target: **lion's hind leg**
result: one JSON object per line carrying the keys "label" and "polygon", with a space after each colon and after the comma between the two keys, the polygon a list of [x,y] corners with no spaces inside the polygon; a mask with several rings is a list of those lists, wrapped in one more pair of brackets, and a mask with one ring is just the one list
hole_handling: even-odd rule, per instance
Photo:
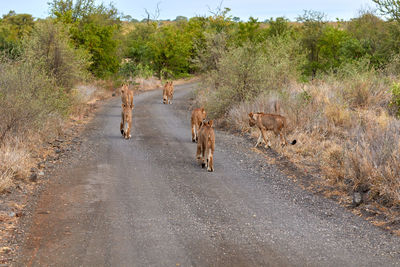
{"label": "lion's hind leg", "polygon": [[120,131],[123,136],[124,136],[124,115],[122,111],[121,116]]}

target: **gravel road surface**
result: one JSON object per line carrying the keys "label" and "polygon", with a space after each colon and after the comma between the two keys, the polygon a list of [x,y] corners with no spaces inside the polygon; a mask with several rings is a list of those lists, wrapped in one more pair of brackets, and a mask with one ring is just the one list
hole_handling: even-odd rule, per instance
{"label": "gravel road surface", "polygon": [[187,84],[176,87],[173,105],[162,105],[162,91],[151,91],[135,96],[132,139],[124,140],[119,133],[120,113],[120,98],[116,97],[106,102],[83,135],[80,147],[70,155],[70,159],[59,166],[45,189],[37,199],[36,207],[26,224],[26,233],[16,266],[389,266],[400,265],[400,239],[368,223],[334,202],[302,190],[274,166],[267,163],[263,156],[250,150],[253,142],[216,130],[215,172],[209,173],[195,161],[196,145],[191,142],[190,115],[187,104],[196,84]]}

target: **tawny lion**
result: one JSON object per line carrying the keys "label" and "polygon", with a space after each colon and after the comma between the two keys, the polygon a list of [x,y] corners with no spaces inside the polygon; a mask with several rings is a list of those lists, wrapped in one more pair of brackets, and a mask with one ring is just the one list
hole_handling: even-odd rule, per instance
{"label": "tawny lion", "polygon": [[192,142],[197,142],[198,140],[198,132],[201,124],[206,117],[206,113],[204,108],[197,108],[193,110],[191,116],[191,122],[192,138]]}
{"label": "tawny lion", "polygon": [[124,84],[121,89],[121,96],[122,104],[129,106],[132,110],[134,106],[133,101],[133,91],[130,90],[126,84]]}
{"label": "tawny lion", "polygon": [[132,118],[132,109],[129,105],[122,103],[121,122],[120,126],[120,130],[122,135],[125,139],[129,139],[131,138],[131,134]]}
{"label": "tawny lion", "polygon": [[165,86],[164,84],[163,95],[163,103],[166,104],[172,104],[172,102],[174,90],[173,82],[171,80],[170,82],[166,82]]}
{"label": "tawny lion", "polygon": [[[199,132],[197,147],[196,158],[201,161],[202,167],[203,169],[206,165],[207,167],[207,171],[212,172],[214,171],[213,162],[213,155],[215,147],[215,135],[213,127],[213,121],[211,120],[208,122],[202,122],[200,127]],[[205,160],[205,156],[207,157]]]}
{"label": "tawny lion", "polygon": [[[257,126],[260,130],[260,134],[257,142],[255,146],[256,148],[263,140],[266,146],[270,147],[270,143],[267,137],[267,131],[273,131],[277,137],[279,134],[281,141],[281,145],[283,146],[287,145],[286,132],[287,125],[285,117],[280,115],[274,114],[266,114],[261,112],[255,113],[250,112],[249,115],[249,127]],[[292,145],[296,144],[297,140],[293,140],[290,144]]]}

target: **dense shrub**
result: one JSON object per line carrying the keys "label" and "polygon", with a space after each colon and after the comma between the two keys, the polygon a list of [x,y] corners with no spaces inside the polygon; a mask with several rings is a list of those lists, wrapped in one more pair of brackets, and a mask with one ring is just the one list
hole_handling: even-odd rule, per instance
{"label": "dense shrub", "polygon": [[204,90],[208,90],[208,93],[202,93],[207,96],[204,100],[208,108],[209,114],[213,117],[220,117],[228,112],[231,107],[243,101],[251,101],[261,93],[264,92],[281,90],[285,86],[292,80],[298,78],[298,71],[297,67],[299,63],[304,58],[298,53],[299,43],[282,35],[268,39],[259,45],[248,43],[236,48],[232,48],[222,54],[216,64],[215,69],[211,71],[209,76],[205,83]]}
{"label": "dense shrub", "polygon": [[63,116],[67,115],[70,107],[70,99],[63,90],[56,86],[54,78],[48,76],[46,72],[37,64],[28,60],[23,60],[12,62],[3,60],[0,64],[0,145],[10,136],[24,136],[29,131],[36,130],[44,124],[48,118],[55,116]]}
{"label": "dense shrub", "polygon": [[84,50],[74,48],[67,33],[61,25],[53,23],[51,20],[45,20],[37,23],[35,28],[29,39],[26,40],[24,46],[24,54],[25,60],[38,63],[46,72],[48,76],[53,77],[55,82],[57,85],[66,89],[70,89],[76,82],[80,81],[86,77],[86,73],[89,66],[88,55]]}

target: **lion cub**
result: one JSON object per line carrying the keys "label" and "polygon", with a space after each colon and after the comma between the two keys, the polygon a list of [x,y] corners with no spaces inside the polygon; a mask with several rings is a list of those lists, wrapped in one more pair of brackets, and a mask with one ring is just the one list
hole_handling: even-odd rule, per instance
{"label": "lion cub", "polygon": [[[213,126],[213,121],[211,120],[207,122],[202,122],[199,130],[196,157],[199,160],[201,160],[203,169],[206,165],[207,167],[207,171],[212,172],[214,171],[213,162],[213,155],[215,147],[215,136]],[[206,155],[207,159],[204,159]]]}
{"label": "lion cub", "polygon": [[[255,146],[256,148],[263,140],[266,146],[270,147],[270,143],[268,140],[267,135],[267,131],[273,131],[277,137],[279,134],[281,141],[281,145],[283,146],[287,145],[286,132],[286,118],[283,116],[275,114],[266,114],[261,112],[255,113],[249,113],[249,127],[257,126],[260,130],[260,134],[257,142]],[[296,139],[291,142],[292,145],[296,144]]]}
{"label": "lion cub", "polygon": [[127,139],[131,138],[131,134],[130,134],[132,122],[132,110],[131,106],[126,104],[122,103],[121,121],[120,128],[121,133],[125,139]]}
{"label": "lion cub", "polygon": [[172,104],[172,102],[174,90],[173,82],[171,81],[169,82],[168,82],[164,85],[163,94],[163,104]]}
{"label": "lion cub", "polygon": [[198,132],[201,124],[206,117],[206,113],[204,108],[197,108],[193,110],[191,116],[191,122],[192,138],[192,142],[197,142],[198,140]]}
{"label": "lion cub", "polygon": [[129,90],[128,86],[125,84],[124,84],[121,89],[121,98],[122,104],[124,104],[130,106],[132,110],[134,106],[133,103],[133,91]]}

